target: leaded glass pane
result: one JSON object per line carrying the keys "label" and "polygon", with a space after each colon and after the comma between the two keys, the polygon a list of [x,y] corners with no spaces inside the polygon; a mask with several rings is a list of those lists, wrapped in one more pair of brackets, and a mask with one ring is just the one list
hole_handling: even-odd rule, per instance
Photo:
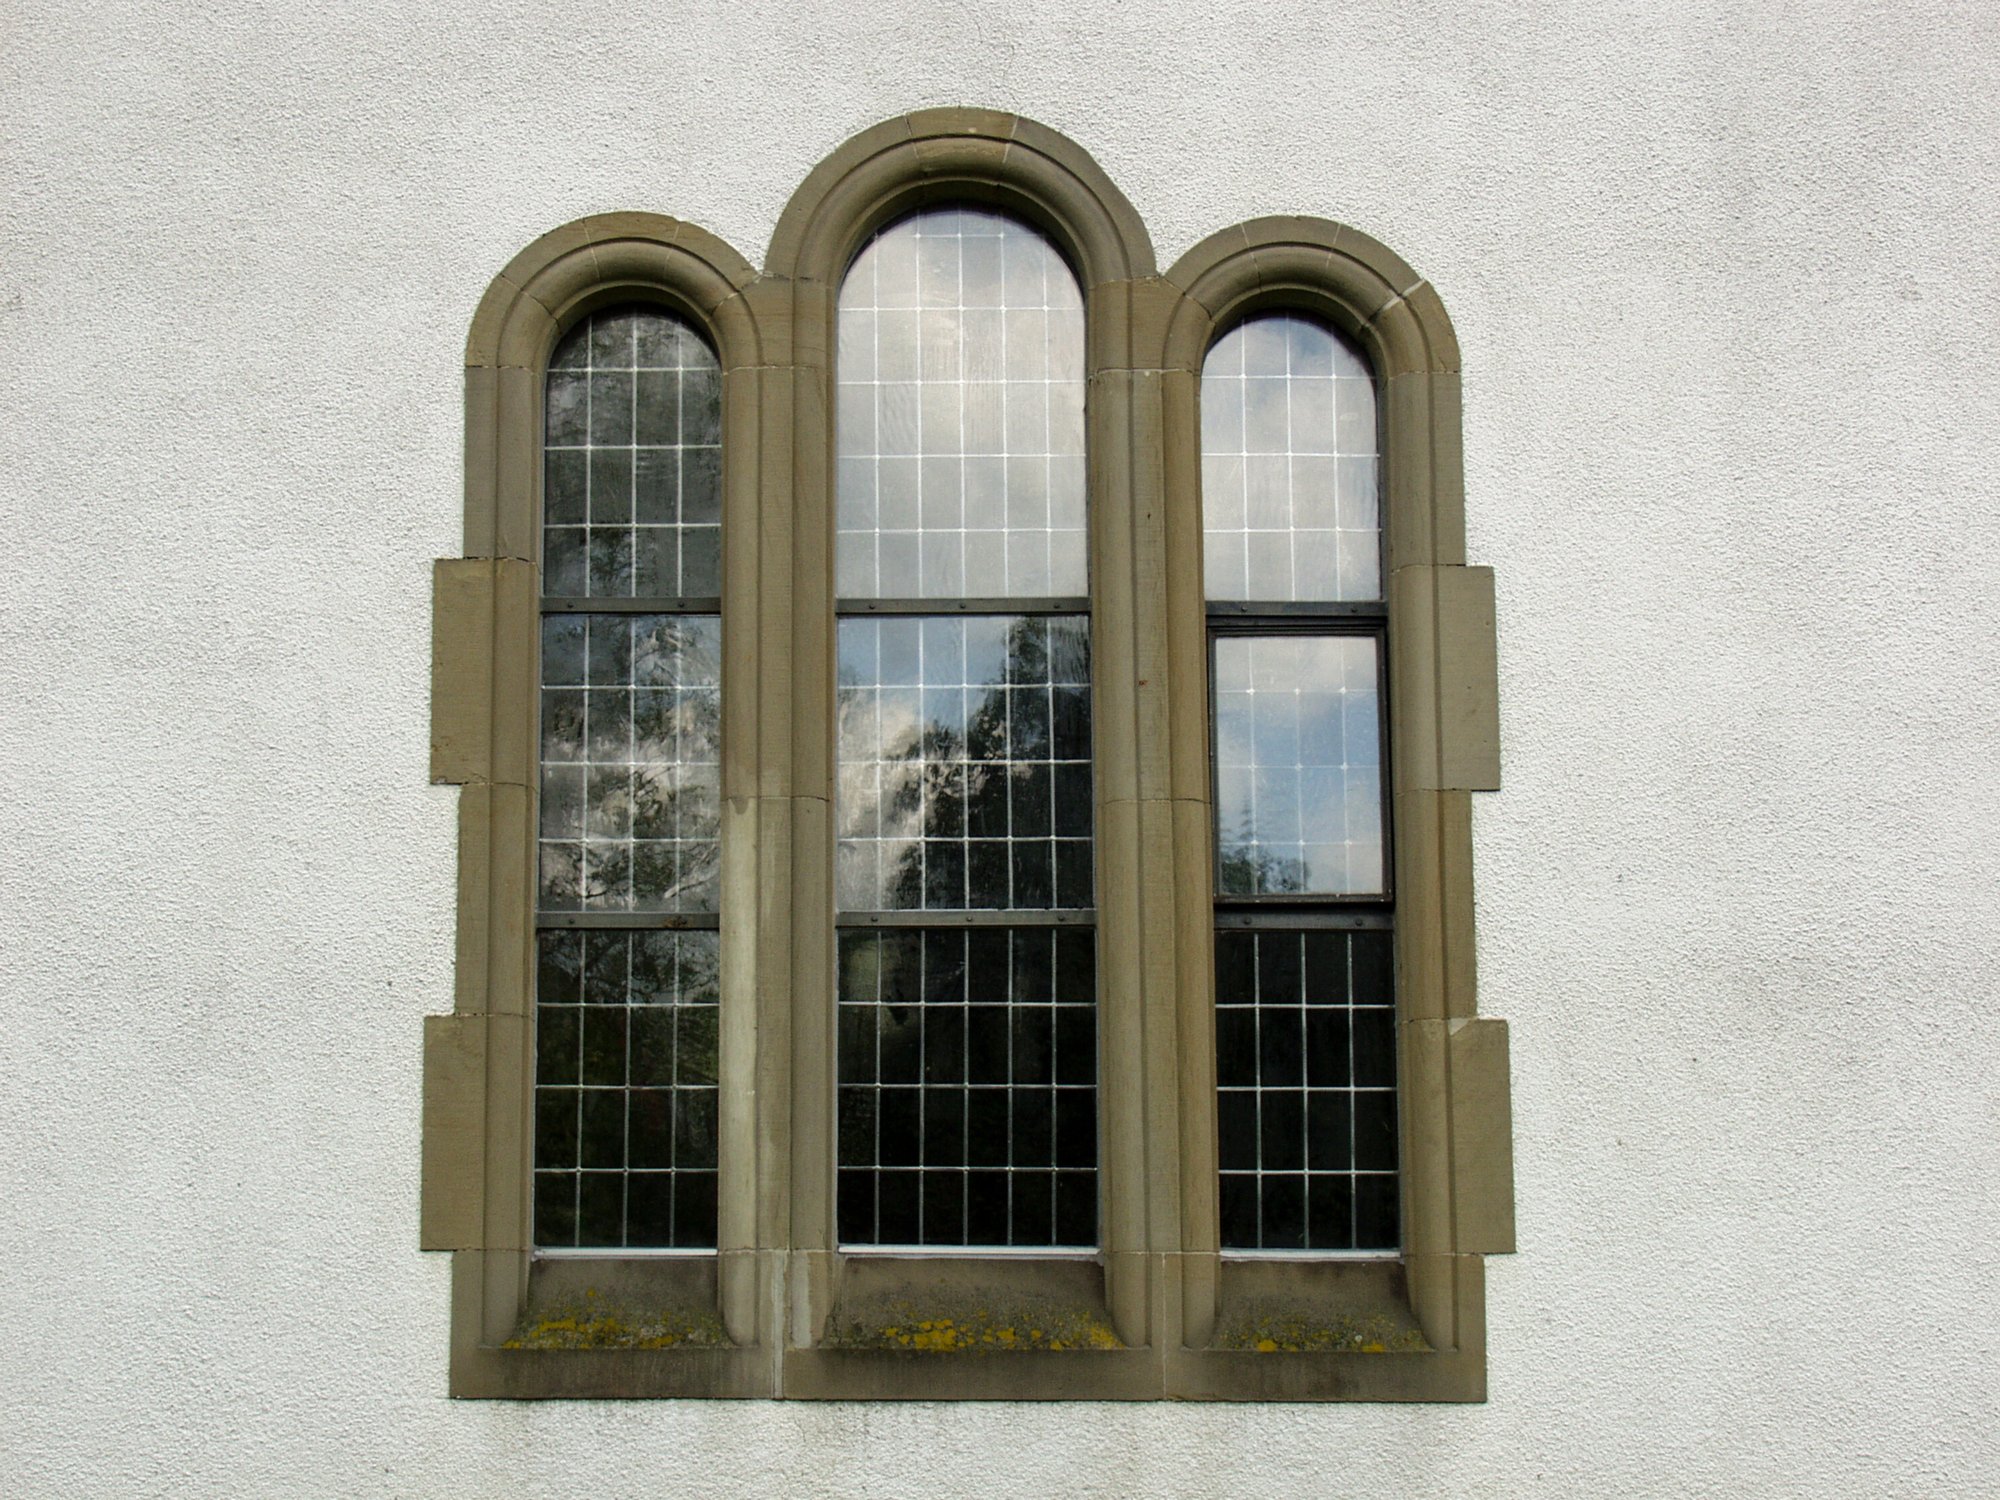
{"label": "leaded glass pane", "polygon": [[547,1247],[710,1247],[716,1242],[718,935],[715,931],[543,931],[538,941],[534,1215],[536,1245]]}
{"label": "leaded glass pane", "polygon": [[1343,931],[1258,929],[1222,931],[1216,935],[1217,1063],[1222,1243],[1230,1249],[1384,1250],[1397,1248],[1399,1233],[1392,935],[1386,930]]}
{"label": "leaded glass pane", "polygon": [[543,561],[543,594],[554,597],[712,598],[719,594],[721,376],[717,356],[691,327],[658,309],[626,307],[590,315],[564,338],[553,358],[546,389]]}
{"label": "leaded glass pane", "polygon": [[841,598],[1072,597],[1085,595],[1084,318],[1082,292],[1066,264],[1042,235],[1003,216],[970,207],[921,212],[884,228],[864,247],[842,285],[838,315],[836,589]]}
{"label": "leaded glass pane", "polygon": [[846,911],[1087,908],[1093,905],[1088,624],[1082,616],[848,617],[839,621],[837,904]]}
{"label": "leaded glass pane", "polygon": [[1096,1242],[1096,1070],[1094,933],[1090,928],[1041,927],[842,931],[839,954],[839,1235],[844,1244],[1087,1247]]}
{"label": "leaded glass pane", "polygon": [[1377,645],[1373,636],[1219,635],[1214,642],[1213,688],[1218,842],[1217,895],[1374,895],[1384,890],[1383,794]]}
{"label": "leaded glass pane", "polygon": [[718,901],[720,792],[719,620],[715,616],[558,614],[543,617],[540,836],[540,906],[547,911],[714,912]]}
{"label": "leaded glass pane", "polygon": [[1382,598],[1376,387],[1362,354],[1324,324],[1297,315],[1278,314],[1245,321],[1215,342],[1204,364],[1201,393],[1206,593],[1211,600],[1278,602],[1370,600]]}

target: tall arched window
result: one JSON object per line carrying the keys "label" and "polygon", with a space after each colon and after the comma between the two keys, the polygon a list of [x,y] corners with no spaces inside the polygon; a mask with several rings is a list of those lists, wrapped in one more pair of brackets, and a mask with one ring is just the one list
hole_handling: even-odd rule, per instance
{"label": "tall arched window", "polygon": [[838,832],[838,1230],[844,1245],[1092,1246],[1095,1242],[1097,1153],[1089,636],[1085,527],[1083,296],[1065,262],[1039,234],[995,212],[957,207],[925,211],[882,228],[856,257],[839,294],[837,360]]}
{"label": "tall arched window", "polygon": [[1204,568],[1209,605],[1216,840],[1216,1026],[1222,1245],[1237,1250],[1392,1250],[1398,1245],[1395,1008],[1384,780],[1384,600],[1374,380],[1362,355],[1319,320],[1283,313],[1252,317],[1216,339],[1204,362],[1201,393]]}
{"label": "tall arched window", "polygon": [[698,226],[634,211],[553,229],[493,279],[467,341],[466,553],[435,568],[432,777],[460,786],[455,1008],[426,1021],[423,1246],[453,1252],[452,1392],[461,1395],[1479,1400],[1484,1392],[1483,1256],[1512,1248],[1505,1024],[1476,1014],[1469,795],[1498,785],[1491,574],[1465,562],[1456,340],[1432,289],[1366,235],[1318,219],[1260,219],[1217,232],[1162,272],[1138,214],[1081,149],[1031,120],[957,109],[887,121],[850,141],[800,185],[758,268]]}
{"label": "tall arched window", "polygon": [[533,1237],[542,1250],[704,1248],[716,1245],[720,668],[720,372],[715,354],[691,327],[656,308],[624,307],[585,316],[557,346],[545,385]]}

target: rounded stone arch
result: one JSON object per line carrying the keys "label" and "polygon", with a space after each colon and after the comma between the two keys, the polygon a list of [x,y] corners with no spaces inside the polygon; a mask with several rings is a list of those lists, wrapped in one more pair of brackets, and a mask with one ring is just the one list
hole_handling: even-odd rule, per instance
{"label": "rounded stone arch", "polygon": [[766,341],[750,299],[742,295],[757,273],[731,246],[703,228],[658,214],[627,212],[588,216],[546,233],[520,252],[490,284],[472,320],[466,347],[466,427],[465,556],[537,557],[542,379],[558,339],[588,313],[620,302],[653,303],[689,320],[714,345],[724,371],[763,364]]}
{"label": "rounded stone arch", "polygon": [[[1250,220],[1215,233],[1188,250],[1163,277],[1175,293],[1163,321],[1158,355],[1162,368],[1193,377],[1186,389],[1197,394],[1206,353],[1220,333],[1258,312],[1285,310],[1321,316],[1360,347],[1371,363],[1380,389],[1385,544],[1391,569],[1412,564],[1461,565],[1465,560],[1459,345],[1445,307],[1432,285],[1381,242],[1344,224],[1302,215]],[[1169,504],[1199,504],[1184,489]]]}
{"label": "rounded stone arch", "polygon": [[1367,352],[1379,378],[1385,382],[1405,374],[1457,372],[1459,347],[1444,306],[1429,283],[1393,252],[1369,236],[1332,220],[1289,215],[1248,221],[1215,233],[1188,250],[1165,275],[1183,293],[1167,321],[1163,366],[1198,373],[1209,346],[1220,332],[1256,312],[1280,308],[1322,315]]}
{"label": "rounded stone arch", "polygon": [[1053,239],[1072,264],[1085,288],[1156,275],[1152,241],[1135,209],[1084,149],[1051,128],[1006,112],[939,108],[887,120],[849,139],[818,165],[797,189],[781,214],[766,256],[766,275],[834,287],[869,234],[896,217],[931,203],[972,201],[1014,213]]}

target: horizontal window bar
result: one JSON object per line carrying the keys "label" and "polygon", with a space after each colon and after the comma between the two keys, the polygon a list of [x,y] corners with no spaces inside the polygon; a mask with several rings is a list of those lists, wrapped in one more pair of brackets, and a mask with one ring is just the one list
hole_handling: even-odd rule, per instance
{"label": "horizontal window bar", "polygon": [[[999,1259],[1067,1261],[1096,1260],[1100,1253],[1096,1247],[1070,1246],[1019,1246],[985,1245],[941,1242],[930,1244],[904,1245],[880,1245],[865,1243],[842,1243],[839,1248],[842,1255],[852,1257],[922,1259],[926,1261],[964,1257]],[[1049,1168],[1036,1169],[1045,1175]]]}
{"label": "horizontal window bar", "polygon": [[1376,1261],[1393,1262],[1402,1259],[1399,1249],[1313,1249],[1295,1248],[1278,1250],[1223,1249],[1219,1257],[1226,1262],[1326,1261]]}
{"label": "horizontal window bar", "polygon": [[[712,1248],[590,1246],[550,1246],[534,1248],[532,1255],[535,1260],[573,1260],[614,1261],[625,1260],[714,1259],[718,1252]],[[670,1175],[673,1169],[653,1169],[664,1175]]]}
{"label": "horizontal window bar", "polygon": [[1387,605],[1385,600],[1354,601],[1286,602],[1282,601],[1208,601],[1207,612],[1210,618],[1234,619],[1247,617],[1277,620],[1303,618],[1350,618],[1384,620],[1387,616]]}
{"label": "horizontal window bar", "polygon": [[602,597],[546,596],[541,599],[540,608],[543,613],[682,614],[718,614],[722,608],[719,597],[620,596]]}
{"label": "horizontal window bar", "polygon": [[719,914],[712,912],[557,912],[537,912],[535,924],[540,930],[713,930],[719,928]]}
{"label": "horizontal window bar", "polygon": [[933,615],[978,614],[1016,615],[1055,613],[1088,613],[1090,600],[1080,597],[998,598],[997,597],[918,599],[910,598],[863,600],[844,599],[836,602],[836,612],[845,615]]}
{"label": "horizontal window bar", "polygon": [[1010,926],[1094,926],[1096,919],[1094,909],[977,909],[973,910],[922,910],[837,913],[837,926],[865,928]]}
{"label": "horizontal window bar", "polygon": [[1333,909],[1262,906],[1258,908],[1220,907],[1215,911],[1214,922],[1217,929],[1236,930],[1257,928],[1294,929],[1376,930],[1393,929],[1393,913],[1365,908]]}

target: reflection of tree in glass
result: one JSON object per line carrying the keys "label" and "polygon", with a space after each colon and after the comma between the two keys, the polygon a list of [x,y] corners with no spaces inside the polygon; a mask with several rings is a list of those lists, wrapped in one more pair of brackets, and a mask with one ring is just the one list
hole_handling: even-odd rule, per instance
{"label": "reflection of tree in glass", "polygon": [[1304,892],[1305,884],[1299,859],[1294,855],[1278,855],[1254,842],[1251,815],[1244,813],[1236,839],[1221,843],[1218,852],[1217,889],[1223,895],[1290,894]]}
{"label": "reflection of tree in glass", "polygon": [[[963,726],[927,712],[916,689],[883,688],[879,732],[872,725],[873,699],[852,683],[842,685],[840,709],[843,745],[867,747],[868,757],[879,757],[881,787],[847,788],[843,833],[865,837],[876,827],[892,852],[880,893],[888,909],[1009,906],[1007,869],[965,868],[967,841],[991,840],[995,849],[1023,832],[1009,820],[1010,788],[1014,779],[1036,776],[1041,819],[1048,817],[1047,762],[1066,751],[1087,756],[1088,708],[1083,692],[1056,693],[1052,725],[1050,684],[1081,685],[1088,682],[1088,637],[1081,621],[1026,617],[1008,621],[999,671],[965,712]],[[1052,835],[1044,822],[1030,836],[1045,840]]]}

